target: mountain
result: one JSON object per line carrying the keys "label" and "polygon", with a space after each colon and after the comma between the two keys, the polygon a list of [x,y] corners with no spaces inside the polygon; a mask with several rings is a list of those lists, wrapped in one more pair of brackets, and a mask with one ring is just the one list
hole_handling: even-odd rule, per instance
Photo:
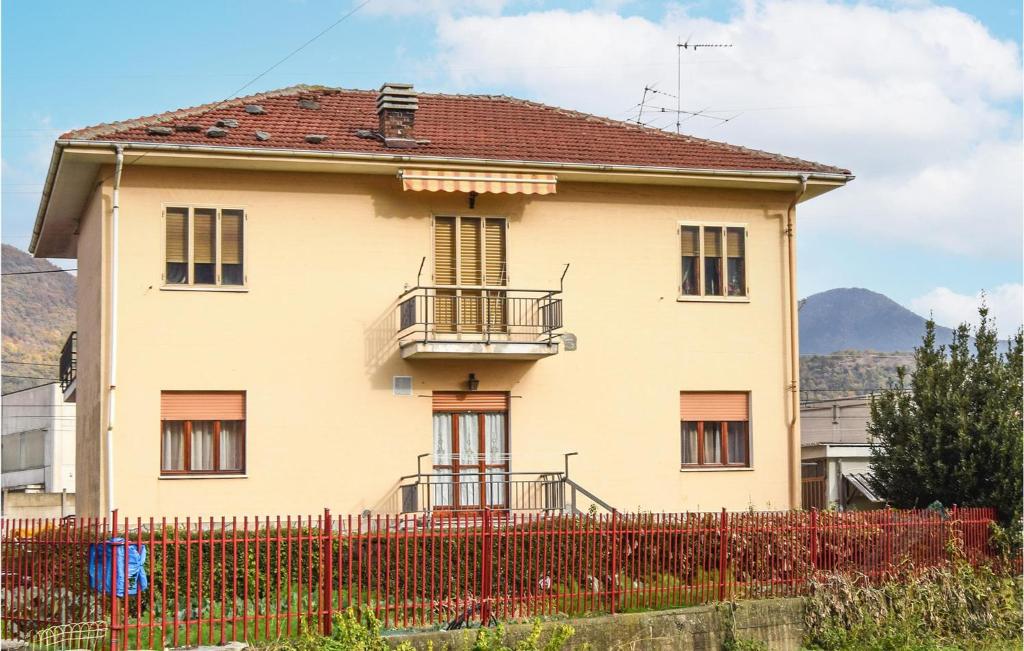
{"label": "mountain", "polygon": [[[860,288],[840,288],[815,294],[803,300],[799,312],[800,354],[825,354],[842,351],[908,352],[920,344],[925,328],[925,319],[881,294]],[[937,343],[948,344],[952,339],[952,329],[937,326],[936,333]]]}
{"label": "mountain", "polygon": [[[57,379],[60,352],[69,333],[74,330],[76,321],[75,300],[76,277],[66,272],[3,276],[0,308],[2,323],[3,393],[42,384],[47,379]],[[4,273],[28,271],[52,271],[60,269],[47,261],[32,258],[30,254],[15,247],[4,244],[0,250],[0,266]],[[44,379],[43,381],[12,376],[25,376]]]}

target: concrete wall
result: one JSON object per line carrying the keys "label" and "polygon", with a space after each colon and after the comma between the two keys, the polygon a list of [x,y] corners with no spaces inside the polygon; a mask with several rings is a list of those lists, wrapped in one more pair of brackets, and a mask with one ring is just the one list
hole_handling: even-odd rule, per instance
{"label": "concrete wall", "polygon": [[[626,649],[633,651],[658,651],[721,650],[727,639],[760,641],[773,650],[800,650],[803,633],[803,599],[790,598],[717,604],[677,610],[637,613],[560,621],[545,622],[545,640],[555,626],[561,623],[568,623],[576,630],[565,649],[580,649],[587,645],[593,650]],[[417,649],[426,649],[430,643],[436,651],[443,649],[454,651],[471,648],[477,631],[436,632],[393,636],[388,640],[394,647],[407,640]],[[507,641],[513,644],[529,635],[532,627],[528,624],[508,626]]]}
{"label": "concrete wall", "polygon": [[867,424],[870,419],[870,399],[863,398],[812,402],[801,407],[801,442],[805,445],[824,443],[868,443]]}
{"label": "concrete wall", "polygon": [[75,514],[75,493],[35,493],[13,492],[4,491],[2,501],[2,513],[5,518],[56,518]]}
{"label": "concrete wall", "polygon": [[[104,514],[106,507],[103,478],[104,460],[104,442],[105,394],[103,387],[105,363],[103,339],[106,325],[106,267],[104,255],[109,207],[109,179],[94,191],[80,224],[78,240],[77,313],[78,348],[76,401],[77,415],[77,440],[76,453],[78,514],[84,516],[96,516]],[[104,179],[110,174],[110,170],[102,170],[101,175]]]}
{"label": "concrete wall", "polygon": [[[125,515],[157,515],[316,512],[326,506],[338,513],[357,512],[379,503],[400,476],[414,471],[416,455],[431,450],[431,391],[461,389],[469,372],[477,374],[481,389],[511,392],[511,470],[558,470],[564,452],[575,451],[573,478],[619,509],[789,508],[786,366],[787,362],[784,215],[791,193],[564,183],[554,196],[482,195],[471,212],[463,194],[403,192],[394,177],[200,170],[138,166],[124,171],[121,201],[119,384],[114,442],[116,504]],[[401,360],[394,342],[394,301],[406,284],[414,284],[421,257],[428,256],[423,281],[431,282],[431,219],[434,213],[507,216],[510,286],[528,288],[556,288],[564,263],[571,263],[564,294],[565,330],[578,335],[579,349],[535,362]],[[243,390],[247,392],[247,474],[241,478],[178,479],[160,478],[160,392],[164,390]],[[247,209],[247,291],[163,290],[163,207],[188,204]],[[679,396],[685,390],[750,391],[752,398],[752,468],[739,470],[680,471]],[[680,220],[748,224],[748,302],[678,302]],[[104,266],[96,261],[103,239],[95,212],[85,220],[80,246],[80,331],[80,362],[94,384],[79,389],[81,438],[89,450],[79,457],[83,502],[101,494],[101,359],[96,330],[105,327],[96,300],[108,300],[97,279]],[[398,398],[390,392],[394,375],[413,376],[414,396]]]}
{"label": "concrete wall", "polygon": [[52,383],[6,394],[2,398],[2,441],[5,446],[14,442],[16,438],[27,433],[34,439],[33,444],[42,448],[42,463],[37,466],[15,469],[5,469],[2,475],[2,485],[4,489],[16,489],[39,485],[43,491],[57,493],[75,491],[75,459],[76,451],[75,430],[75,403],[65,403],[58,383]]}

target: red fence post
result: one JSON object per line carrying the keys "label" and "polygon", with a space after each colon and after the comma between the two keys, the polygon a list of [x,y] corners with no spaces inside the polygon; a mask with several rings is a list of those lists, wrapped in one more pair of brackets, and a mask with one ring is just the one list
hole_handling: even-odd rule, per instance
{"label": "red fence post", "polygon": [[487,627],[491,614],[493,545],[492,514],[490,508],[484,507],[482,522],[483,527],[481,561],[482,570],[481,593],[481,627]]}
{"label": "red fence post", "polygon": [[609,591],[610,599],[610,613],[615,615],[617,603],[617,591],[619,583],[617,574],[618,572],[618,563],[617,526],[618,514],[617,510],[612,510],[611,519],[611,546],[610,578],[611,586]]}
{"label": "red fence post", "polygon": [[726,509],[722,508],[720,521],[719,564],[719,592],[718,597],[719,601],[724,601],[727,593],[726,576],[728,545],[728,515]]}
{"label": "red fence post", "polygon": [[[110,647],[111,651],[115,651],[118,647],[117,633],[118,629],[117,573],[116,552],[116,544],[104,541],[101,547],[103,554],[104,566],[106,562],[106,553],[109,548],[110,552],[111,575],[110,596],[111,612],[110,615]],[[111,541],[117,537],[118,529],[118,509],[112,511]]]}
{"label": "red fence post", "polygon": [[322,623],[321,627],[323,635],[330,636],[332,629],[332,611],[333,601],[332,597],[333,571],[333,556],[332,523],[330,509],[325,507],[323,517],[323,525],[321,529],[321,603]]}
{"label": "red fence post", "polygon": [[816,508],[811,510],[810,519],[810,558],[812,575],[817,572],[818,560],[818,511]]}

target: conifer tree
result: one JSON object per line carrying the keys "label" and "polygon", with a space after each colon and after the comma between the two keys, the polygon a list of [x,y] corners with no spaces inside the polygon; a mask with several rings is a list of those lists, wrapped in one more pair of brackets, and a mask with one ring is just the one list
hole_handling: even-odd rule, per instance
{"label": "conifer tree", "polygon": [[996,507],[1001,520],[1019,529],[1022,505],[1022,437],[1022,402],[1024,398],[1024,330],[1019,330],[1009,342],[1001,342],[984,303],[979,309],[980,323],[974,331],[965,323],[956,328],[950,347],[935,344],[935,322],[929,319],[921,346],[915,349],[916,370],[908,377],[907,371],[900,368],[896,382],[872,400],[868,431],[872,438],[873,485],[877,491],[897,507],[923,507],[935,501],[948,505]]}

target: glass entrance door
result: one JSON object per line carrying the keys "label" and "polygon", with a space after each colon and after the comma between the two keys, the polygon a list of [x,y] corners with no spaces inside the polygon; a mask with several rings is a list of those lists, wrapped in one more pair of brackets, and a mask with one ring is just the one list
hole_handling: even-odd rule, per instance
{"label": "glass entrance door", "polygon": [[489,412],[464,411],[460,412],[434,412],[433,417],[433,463],[434,473],[431,499],[434,508],[463,509],[478,509],[484,506],[495,508],[507,508],[509,456],[508,449],[507,412]]}

